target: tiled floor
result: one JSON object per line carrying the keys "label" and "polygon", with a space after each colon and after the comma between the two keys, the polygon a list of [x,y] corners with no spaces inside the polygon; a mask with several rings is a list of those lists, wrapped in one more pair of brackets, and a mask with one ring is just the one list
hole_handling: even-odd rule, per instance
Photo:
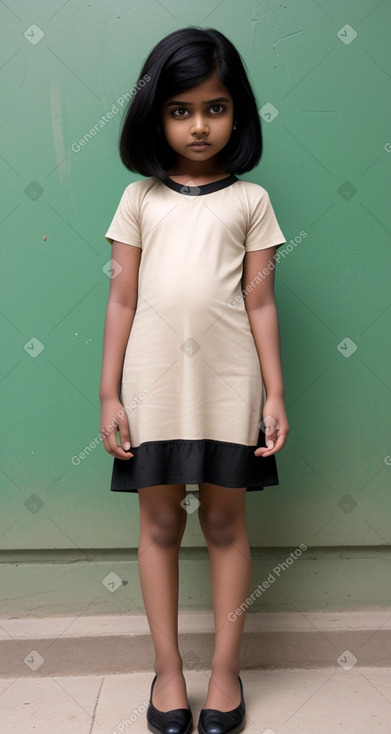
{"label": "tiled floor", "polygon": [[[391,734],[391,668],[366,668],[355,666],[348,671],[341,668],[241,671],[247,714],[245,733],[254,734]],[[125,732],[136,734],[147,732],[145,709],[148,701],[153,672],[89,677],[24,677],[0,680],[0,706],[1,730],[7,734],[55,734],[121,734]],[[194,730],[196,734],[199,712],[205,700],[210,671],[185,671],[189,701],[193,712]]]}

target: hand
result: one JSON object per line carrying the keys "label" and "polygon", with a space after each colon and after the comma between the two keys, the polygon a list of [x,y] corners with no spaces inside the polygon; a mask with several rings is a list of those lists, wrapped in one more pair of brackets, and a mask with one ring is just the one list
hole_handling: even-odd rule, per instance
{"label": "hand", "polygon": [[[286,441],[289,432],[290,431],[283,398],[277,397],[276,398],[270,397],[265,402],[263,410],[263,421],[265,425],[265,437],[266,447],[257,448],[254,452],[255,456],[260,456],[265,457],[273,455],[282,449]],[[269,441],[273,444],[268,447]]]}
{"label": "hand", "polygon": [[[100,432],[103,437],[103,443],[105,450],[116,458],[127,460],[135,455],[126,450],[131,448],[130,440],[128,418],[123,406],[119,399],[114,397],[101,399],[101,411]],[[117,443],[116,436],[119,430],[121,447]]]}

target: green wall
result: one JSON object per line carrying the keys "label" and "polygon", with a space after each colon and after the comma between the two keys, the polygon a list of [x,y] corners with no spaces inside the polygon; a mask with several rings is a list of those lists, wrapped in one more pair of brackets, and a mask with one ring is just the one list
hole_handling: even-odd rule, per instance
{"label": "green wall", "polygon": [[[80,2],[14,0],[0,4],[1,151],[2,335],[1,377],[2,403],[0,545],[6,551],[27,550],[33,560],[35,550],[138,548],[138,495],[109,492],[112,460],[100,444],[76,466],[71,460],[99,436],[99,387],[104,316],[109,288],[107,269],[111,249],[103,237],[125,186],[140,176],[130,174],[120,163],[117,148],[122,96],[135,84],[141,65],[153,45],[171,31],[189,25],[218,28],[230,38],[245,59],[263,117],[264,151],[259,167],[242,177],[263,185],[268,191],[289,246],[276,271],[276,292],[280,321],[287,410],[291,428],[287,444],[277,458],[281,485],[248,495],[248,529],[252,547],[382,546],[390,543],[391,440],[390,435],[390,214],[388,182],[391,162],[389,33],[391,6],[386,2],[297,2],[201,1],[197,4],[175,0],[123,0]],[[206,546],[195,515],[189,515],[183,547]],[[84,147],[79,142],[104,115],[107,121]]]}

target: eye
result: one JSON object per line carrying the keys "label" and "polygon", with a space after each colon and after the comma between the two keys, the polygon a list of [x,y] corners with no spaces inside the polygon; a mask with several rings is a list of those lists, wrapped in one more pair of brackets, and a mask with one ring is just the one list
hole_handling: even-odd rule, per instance
{"label": "eye", "polygon": [[[215,104],[210,106],[209,110],[214,110],[213,115],[223,113],[226,109],[225,105],[220,104]],[[178,108],[174,108],[172,111],[172,115],[178,117],[182,117],[186,116],[187,111],[188,112],[186,108],[180,107]],[[185,113],[183,114],[178,114],[180,113]]]}
{"label": "eye", "polygon": [[[179,108],[181,107],[177,108],[176,108],[172,110],[172,113],[173,115],[179,111],[186,112],[188,111],[184,108]],[[177,116],[181,117],[184,115],[178,115]]]}

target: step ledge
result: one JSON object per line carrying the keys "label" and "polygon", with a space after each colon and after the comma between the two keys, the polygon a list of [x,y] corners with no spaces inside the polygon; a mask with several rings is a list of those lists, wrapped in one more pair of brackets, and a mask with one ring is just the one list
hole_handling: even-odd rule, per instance
{"label": "step ledge", "polygon": [[[0,678],[106,675],[154,671],[154,651],[146,615],[96,615],[87,617],[63,617],[12,619],[0,617]],[[247,614],[241,647],[241,666],[242,670],[261,669],[293,669],[342,668],[349,671],[352,667],[389,667],[391,656],[391,609],[339,612],[272,612]],[[179,612],[179,646],[185,670],[209,670],[214,646],[214,631],[213,612]]]}
{"label": "step ledge", "polygon": [[[0,617],[0,642],[11,638],[15,640],[94,637],[98,636],[131,637],[150,633],[147,617],[143,615],[96,615],[75,617],[21,618],[13,619]],[[370,610],[339,612],[279,612],[247,613],[245,627],[247,633],[256,631],[269,632],[278,632],[351,631],[387,630],[391,629],[391,607],[379,610]],[[191,612],[181,611],[178,616],[178,628],[180,634],[214,632],[213,611]]]}

